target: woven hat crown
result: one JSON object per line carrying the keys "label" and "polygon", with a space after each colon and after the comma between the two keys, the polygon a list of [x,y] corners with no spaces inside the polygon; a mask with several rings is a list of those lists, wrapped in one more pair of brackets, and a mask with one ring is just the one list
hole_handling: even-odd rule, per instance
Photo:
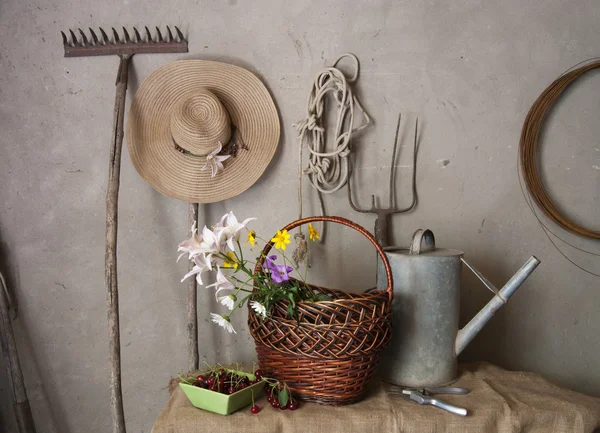
{"label": "woven hat crown", "polygon": [[170,129],[173,140],[181,148],[195,155],[206,156],[218,147],[219,142],[225,145],[231,137],[231,124],[230,117],[226,109],[217,96],[206,88],[196,90],[192,96],[187,95],[175,104],[171,113],[170,122]]}

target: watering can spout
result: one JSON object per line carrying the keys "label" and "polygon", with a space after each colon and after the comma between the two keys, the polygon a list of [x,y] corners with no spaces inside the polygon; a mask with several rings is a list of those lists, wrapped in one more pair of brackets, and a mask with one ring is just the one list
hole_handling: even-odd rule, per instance
{"label": "watering can spout", "polygon": [[455,351],[456,355],[460,354],[491,318],[507,301],[516,291],[541,262],[533,255],[512,278],[507,282],[503,288],[499,291],[475,269],[463,259],[463,263],[473,271],[477,276],[495,295],[489,302],[463,329],[459,330],[457,336],[455,344]]}

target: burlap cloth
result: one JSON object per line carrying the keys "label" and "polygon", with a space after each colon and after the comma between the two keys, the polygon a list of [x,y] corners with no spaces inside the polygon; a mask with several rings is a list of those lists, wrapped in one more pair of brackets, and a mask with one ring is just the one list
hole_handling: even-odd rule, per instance
{"label": "burlap cloth", "polygon": [[439,433],[444,432],[477,433],[485,432],[590,433],[600,426],[600,399],[588,396],[556,386],[534,373],[510,372],[488,363],[462,364],[460,378],[454,385],[469,388],[470,394],[462,396],[443,395],[439,397],[449,403],[467,408],[468,416],[460,417],[431,406],[421,406],[403,396],[387,395],[388,384],[375,382],[365,400],[351,406],[333,407],[305,403],[295,412],[276,410],[270,407],[263,396],[256,402],[262,409],[258,415],[251,414],[248,407],[228,416],[222,416],[194,408],[178,386],[153,427],[152,433],[242,432],[250,433],[291,432],[311,433],[316,432],[336,433],[371,432]]}

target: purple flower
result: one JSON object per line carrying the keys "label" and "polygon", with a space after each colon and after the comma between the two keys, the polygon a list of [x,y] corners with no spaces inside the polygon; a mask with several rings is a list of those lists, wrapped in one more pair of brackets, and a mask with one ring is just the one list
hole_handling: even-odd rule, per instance
{"label": "purple flower", "polygon": [[281,283],[290,279],[289,273],[293,271],[292,267],[284,265],[278,265],[274,263],[277,258],[277,255],[267,256],[263,267],[265,271],[269,272],[273,281],[277,283]]}

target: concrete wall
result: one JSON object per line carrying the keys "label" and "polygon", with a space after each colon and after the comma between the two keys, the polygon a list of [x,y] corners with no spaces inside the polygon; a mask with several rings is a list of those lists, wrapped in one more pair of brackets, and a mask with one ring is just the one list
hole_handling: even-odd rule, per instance
{"label": "concrete wall", "polygon": [[[312,75],[346,50],[358,55],[362,68],[357,90],[376,123],[353,141],[357,155],[356,194],[359,204],[368,206],[370,193],[384,194],[397,113],[405,114],[404,144],[398,164],[399,205],[408,201],[411,122],[418,116],[422,125],[418,169],[419,205],[414,212],[393,218],[396,244],[405,244],[416,227],[432,228],[440,246],[459,249],[499,287],[534,253],[543,264],[466,351],[463,358],[489,360],[507,368],[535,371],[562,385],[600,397],[599,280],[572,266],[554,249],[525,204],[517,178],[517,151],[521,126],[528,109],[543,89],[565,69],[598,53],[600,9],[597,0],[414,2],[406,1],[202,1],[180,0],[154,2],[5,0],[0,5],[0,225],[2,265],[20,302],[19,317],[14,323],[29,396],[39,432],[106,432],[109,426],[106,305],[103,283],[104,204],[117,58],[64,59],[59,30],[88,26],[179,25],[190,37],[190,55],[141,55],[133,60],[128,101],[144,78],[163,63],[184,58],[215,59],[248,67],[264,80],[278,104],[283,126],[280,148],[264,177],[245,194],[225,202],[201,207],[201,221],[209,224],[230,208],[241,217],[258,216],[254,228],[265,237],[296,217],[297,142],[291,124],[301,118]],[[137,175],[124,148],[120,208],[119,261],[124,401],[129,431],[148,432],[167,399],[168,378],[186,367],[185,285],[178,283],[186,264],[175,264],[177,242],[186,237],[187,205],[158,194]],[[580,221],[599,228],[600,175],[598,78],[593,72],[576,86],[552,113],[544,137],[543,172],[554,195]],[[332,227],[326,248],[317,247],[311,280],[339,288],[363,289],[374,285],[375,257],[368,243],[340,228]],[[200,351],[206,361],[252,360],[253,344],[240,316],[234,322],[239,334],[231,336],[209,324],[205,316],[216,308],[209,295],[200,290]],[[491,296],[471,275],[465,275],[461,319],[466,322]],[[327,198],[329,213],[344,215],[371,229],[374,217],[350,211],[344,191]],[[8,378],[0,365],[2,421],[14,432]],[[568,250],[581,263],[600,271],[597,260]],[[573,244],[599,252],[597,244],[565,235]],[[314,199],[307,209],[315,213]]]}

